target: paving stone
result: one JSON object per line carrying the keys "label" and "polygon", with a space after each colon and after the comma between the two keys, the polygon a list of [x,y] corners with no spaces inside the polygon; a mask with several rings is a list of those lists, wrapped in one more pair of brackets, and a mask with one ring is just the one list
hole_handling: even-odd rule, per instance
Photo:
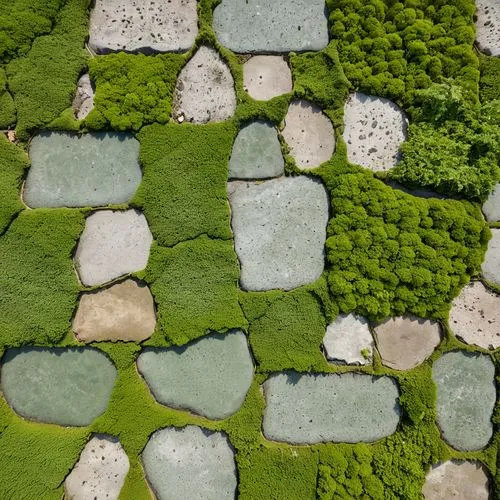
{"label": "paving stone", "polygon": [[67,477],[64,484],[65,490],[65,497],[74,500],[85,500],[89,499],[100,500],[117,500],[129,469],[129,460],[118,439],[112,436],[104,435],[95,435],[87,444],[81,453],[80,458],[72,471]]}
{"label": "paving stone", "polygon": [[82,120],[87,117],[87,116],[94,107],[94,90],[90,78],[88,74],[82,75],[78,81],[76,94],[72,105],[75,115],[78,120]]}
{"label": "paving stone", "polygon": [[155,328],[156,320],[154,301],[148,287],[144,284],[140,284],[130,279],[105,289],[82,294],[73,323],[73,329],[78,340],[85,342],[104,341],[135,341],[139,342],[145,340],[151,336]]}
{"label": "paving stone", "polygon": [[357,315],[350,314],[348,315],[339,315],[335,321],[328,326],[323,342],[326,353],[327,359],[331,361],[339,361],[348,364],[354,364],[363,365],[371,363],[373,351],[373,339],[368,324],[367,320]]}
{"label": "paving stone", "polygon": [[29,419],[66,426],[86,426],[105,411],[116,379],[117,371],[110,359],[103,352],[90,348],[51,348],[31,347],[8,349],[2,360],[1,380],[2,390],[7,402],[18,414]]}
{"label": "paving stone", "polygon": [[147,53],[173,51],[186,51],[190,49],[194,42],[198,32],[197,5],[196,0],[174,0],[162,1],[144,0],[140,2],[133,0],[96,0],[95,5],[91,12],[89,46],[96,52],[100,54],[112,51],[143,52]]}
{"label": "paving stone", "polygon": [[248,124],[241,129],[234,143],[232,153],[229,164],[229,177],[243,179],[258,179],[281,176],[284,172],[284,161],[276,129],[270,123],[262,121],[255,121]]}
{"label": "paving stone", "polygon": [[440,342],[441,338],[439,322],[408,316],[388,319],[374,328],[377,343],[377,347],[384,365],[397,370],[408,370],[416,367],[426,360],[433,352]]}
{"label": "paving stone", "polygon": [[487,445],[493,431],[491,418],[496,399],[495,380],[495,368],[489,356],[461,351],[447,352],[433,364],[433,379],[437,387],[437,411],[438,423],[444,438],[450,445],[459,450],[467,451],[480,449]]}
{"label": "paving stone", "polygon": [[262,2],[243,0],[224,0],[214,9],[213,26],[217,37],[220,43],[235,52],[244,53],[268,52],[313,51],[321,50],[326,47],[329,41],[325,2],[321,0],[278,0]]}
{"label": "paving stone", "polygon": [[35,136],[31,142],[29,151],[31,163],[24,189],[23,197],[26,204],[31,208],[48,207],[81,207],[128,203],[136,191],[142,179],[141,169],[139,163],[139,143],[131,134],[115,133],[96,133],[80,135],[62,132],[44,132]]}
{"label": "paving stone", "polygon": [[485,279],[495,284],[500,285],[500,229],[495,228],[491,228],[492,235],[492,239],[488,242],[488,246],[482,266],[482,274]]}
{"label": "paving stone", "polygon": [[310,444],[327,441],[352,443],[361,442],[372,442],[395,432],[400,418],[400,408],[398,403],[399,391],[396,382],[390,377],[375,377],[368,375],[352,373],[336,374],[302,374],[288,372],[273,375],[263,384],[266,402],[263,424],[264,435],[269,439],[299,444]]}
{"label": "paving stone", "polygon": [[179,121],[185,120],[196,123],[218,122],[226,120],[232,116],[236,108],[236,97],[233,77],[227,65],[222,59],[217,51],[210,47],[201,46],[196,53],[183,68],[180,73],[175,88],[173,104],[173,116]]}
{"label": "paving stone", "polygon": [[146,267],[153,238],[144,215],[135,210],[119,211],[103,210],[94,213],[88,217],[76,251],[75,264],[82,283],[87,286],[100,285],[124,275],[142,270]]}
{"label": "paving stone", "polygon": [[171,428],[165,428],[153,433],[142,454],[142,459],[148,480],[158,500],[176,500],[180,499],[201,500],[234,500],[236,494],[237,480],[234,453],[225,434],[218,432],[210,432],[194,426],[188,426],[181,429]]}
{"label": "paving stone", "polygon": [[435,465],[428,473],[422,491],[425,500],[448,500],[452,498],[456,500],[487,500],[490,498],[489,491],[489,480],[484,468],[479,462],[464,462],[449,461]]}
{"label": "paving stone", "polygon": [[316,167],[329,160],[333,154],[335,147],[335,139],[334,130],[331,121],[324,115],[319,107],[304,100],[295,100],[290,105],[285,120],[285,126],[282,132],[283,137],[290,148],[290,154],[294,159],[298,167],[305,169],[311,169]]}
{"label": "paving stone", "polygon": [[483,205],[482,210],[486,217],[489,222],[496,222],[500,220],[500,182],[495,187],[495,188],[490,194],[487,200]]}
{"label": "paving stone", "polygon": [[242,332],[237,331],[224,335],[209,335],[199,340],[184,346],[165,349],[145,349],[137,361],[138,368],[148,384],[155,398],[164,405],[182,409],[187,409],[211,419],[221,419],[229,417],[241,407],[252,382],[253,374],[253,365],[246,338]]}
{"label": "paving stone", "polygon": [[476,19],[476,40],[480,50],[489,55],[496,56],[500,56],[500,5],[497,0],[476,0]]}
{"label": "paving stone", "polygon": [[385,171],[395,166],[400,158],[398,151],[400,146],[406,139],[408,120],[404,112],[394,103],[388,99],[371,96],[361,93],[354,93],[349,98],[345,106],[344,115],[345,125],[343,137],[347,145],[348,160],[352,163],[357,164],[375,171]]}
{"label": "paving stone", "polygon": [[293,87],[291,70],[284,58],[280,56],[264,55],[258,55],[250,58],[243,66],[243,84],[244,88],[253,99],[265,101],[269,100],[277,96],[291,92]]}
{"label": "paving stone", "polygon": [[287,290],[312,282],[319,278],[324,268],[324,246],[326,238],[326,225],[328,221],[328,197],[324,187],[320,181],[303,176],[273,179],[263,182],[230,182],[228,186],[236,251],[241,265],[241,286],[246,290],[265,290],[281,288]]}

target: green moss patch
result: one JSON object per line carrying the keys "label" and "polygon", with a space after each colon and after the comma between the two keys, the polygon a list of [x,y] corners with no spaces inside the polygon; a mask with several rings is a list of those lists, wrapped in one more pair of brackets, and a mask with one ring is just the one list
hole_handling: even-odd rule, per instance
{"label": "green moss patch", "polygon": [[498,100],[500,97],[500,58],[496,57],[488,56],[480,54],[479,58],[481,77],[480,75],[479,92],[480,98],[483,103],[494,100]]}
{"label": "green moss patch", "polygon": [[7,88],[7,80],[5,70],[0,66],[0,129],[4,129],[10,126],[15,123],[16,117],[16,113],[13,99]]}

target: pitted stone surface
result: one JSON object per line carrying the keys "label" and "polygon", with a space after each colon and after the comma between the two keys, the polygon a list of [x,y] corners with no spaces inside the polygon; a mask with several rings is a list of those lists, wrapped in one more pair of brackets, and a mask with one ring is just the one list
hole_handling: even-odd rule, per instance
{"label": "pitted stone surface", "polygon": [[130,279],[105,289],[82,294],[73,323],[73,329],[78,340],[85,342],[102,341],[143,341],[151,336],[155,328],[156,320],[153,297],[147,286]]}
{"label": "pitted stone surface", "polygon": [[405,114],[398,106],[388,99],[366,95],[361,93],[353,93],[346,103],[344,112],[345,126],[343,137],[347,145],[348,159],[351,163],[357,164],[375,171],[385,171],[395,166],[400,159],[398,151],[400,146],[406,139],[408,120]]}
{"label": "pitted stone surface", "polygon": [[118,439],[112,436],[104,435],[95,435],[87,444],[83,450],[77,463],[72,471],[67,477],[64,484],[65,490],[65,497],[74,500],[117,500],[129,469],[129,460]]}
{"label": "pitted stone surface", "polygon": [[500,56],[500,3],[496,0],[476,0],[476,18],[477,16],[476,25],[476,40],[481,51],[489,55]]}
{"label": "pitted stone surface", "polygon": [[438,322],[410,316],[391,318],[374,327],[378,350],[382,359],[383,364],[397,370],[408,370],[416,367],[428,358],[439,344],[441,339],[440,331],[440,327]]}
{"label": "pitted stone surface", "polygon": [[255,121],[248,124],[241,129],[234,143],[232,153],[229,164],[229,177],[240,179],[255,179],[275,177],[284,174],[284,161],[276,129],[270,123],[262,121]]}
{"label": "pitted stone surface", "polygon": [[350,314],[348,315],[339,315],[335,321],[328,326],[323,342],[327,358],[330,361],[342,362],[348,364],[355,364],[364,365],[370,363],[373,352],[373,339],[368,324],[367,320],[357,315]]}
{"label": "pitted stone surface", "polygon": [[243,82],[244,88],[253,99],[265,101],[269,100],[277,96],[291,92],[293,87],[291,70],[282,56],[260,55],[250,58],[243,66]]}
{"label": "pitted stone surface", "polygon": [[108,357],[100,351],[90,348],[48,348],[33,347],[8,349],[2,360],[1,377],[2,391],[9,405],[19,414],[29,419],[66,426],[86,426],[105,411],[117,376],[117,370]]}
{"label": "pitted stone surface", "polygon": [[422,492],[425,500],[487,500],[490,498],[489,491],[489,480],[484,468],[479,462],[464,462],[449,461],[438,464],[430,469],[426,477],[426,481],[423,487]]}
{"label": "pitted stone surface", "polygon": [[492,235],[492,239],[488,242],[488,246],[482,266],[482,273],[485,279],[494,283],[500,286],[500,229],[495,228],[491,228]]}
{"label": "pitted stone surface", "polygon": [[492,435],[493,430],[491,418],[496,399],[495,380],[495,368],[489,356],[461,351],[447,352],[433,364],[433,379],[437,387],[437,411],[438,423],[444,438],[450,445],[459,450],[467,451],[480,449],[487,445]]}
{"label": "pitted stone surface", "polygon": [[78,81],[76,94],[72,105],[76,118],[79,120],[86,118],[94,106],[94,90],[92,86],[90,78],[88,74],[83,74]]}
{"label": "pitted stone surface", "polygon": [[486,217],[489,222],[495,222],[500,221],[500,182],[495,187],[495,188],[490,194],[487,200],[483,205],[482,210]]}
{"label": "pitted stone surface", "polygon": [[294,159],[298,167],[305,169],[311,169],[316,167],[329,160],[333,154],[335,147],[335,139],[334,130],[331,121],[324,115],[319,107],[304,100],[295,100],[290,105],[285,120],[285,126],[282,132],[283,137],[290,148],[290,154]]}
{"label": "pitted stone surface", "polygon": [[144,377],[156,399],[161,403],[172,407],[189,410],[212,419],[221,419],[229,417],[241,407],[253,379],[253,365],[246,338],[242,332],[233,332],[225,335],[210,335],[185,346],[165,349],[146,349],[139,357],[137,363],[139,371]]}
{"label": "pitted stone surface", "polygon": [[214,9],[213,26],[217,37],[220,43],[235,52],[244,53],[268,52],[313,51],[321,50],[326,47],[329,41],[325,2],[321,0],[277,0],[261,2],[244,0],[224,0]]}
{"label": "pitted stone surface", "polygon": [[351,373],[337,374],[301,374],[289,372],[271,376],[263,385],[266,401],[263,425],[264,434],[268,439],[300,444],[310,444],[327,441],[352,443],[359,442],[372,442],[395,432],[400,418],[400,409],[397,400],[399,392],[396,382],[391,377],[373,377],[369,375]]}
{"label": "pitted stone surface", "polygon": [[48,207],[80,207],[127,203],[134,195],[142,179],[142,174],[139,162],[139,143],[131,134],[113,133],[96,133],[80,135],[62,132],[44,132],[34,137],[29,148],[31,164],[24,189],[24,201],[31,208]]}
{"label": "pitted stone surface", "polygon": [[196,123],[218,122],[226,120],[232,116],[236,108],[236,97],[234,87],[234,80],[228,67],[217,51],[210,47],[202,45],[181,71],[176,84],[173,103],[173,115],[180,121],[185,120]]}
{"label": "pitted stone surface", "polygon": [[453,302],[450,314],[449,322],[453,333],[467,343],[477,345],[486,349],[500,347],[500,297],[496,294],[487,290],[481,282],[472,282],[463,288],[460,294]]}
{"label": "pitted stone surface", "polygon": [[324,248],[329,207],[327,193],[321,182],[302,176],[273,179],[263,182],[231,182],[228,186],[236,251],[241,265],[241,285],[244,289],[257,291],[281,288],[287,290],[312,282],[319,278],[324,268]]}
{"label": "pitted stone surface", "polygon": [[82,283],[87,286],[93,286],[103,284],[124,275],[142,270],[146,267],[153,238],[144,215],[135,210],[117,211],[104,210],[93,213],[86,220],[86,224],[78,245],[75,257],[75,264]]}
{"label": "pitted stone surface", "polygon": [[187,51],[193,44],[198,33],[197,18],[197,0],[174,0],[162,1],[144,0],[139,2],[132,0],[96,0],[95,7],[91,10],[89,46],[98,53],[106,53],[112,51],[143,52]]}
{"label": "pitted stone surface", "polygon": [[234,453],[225,434],[218,432],[210,432],[195,426],[188,426],[181,429],[171,428],[164,428],[154,433],[149,440],[142,454],[142,459],[147,478],[158,500],[177,500],[181,499],[200,500],[234,500],[236,494],[237,480]]}

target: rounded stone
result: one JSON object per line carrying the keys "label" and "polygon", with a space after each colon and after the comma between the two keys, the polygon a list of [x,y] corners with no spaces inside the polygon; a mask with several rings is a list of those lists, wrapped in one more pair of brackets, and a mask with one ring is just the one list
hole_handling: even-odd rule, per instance
{"label": "rounded stone", "polygon": [[243,84],[244,88],[253,99],[258,100],[266,101],[283,94],[291,93],[293,87],[291,70],[284,58],[280,56],[264,55],[258,55],[250,58],[243,66]]}
{"label": "rounded stone", "polygon": [[94,107],[94,90],[90,78],[88,74],[84,74],[79,78],[77,85],[77,90],[72,105],[75,116],[78,120],[82,120],[87,117],[87,116]]}
{"label": "rounded stone", "polygon": [[74,500],[100,499],[113,500],[118,500],[119,496],[129,469],[129,460],[118,439],[112,436],[104,435],[95,435],[86,445],[81,454],[79,460],[64,482],[65,497]]}
{"label": "rounded stone", "polygon": [[305,169],[311,169],[316,167],[329,160],[333,154],[335,147],[335,138],[333,126],[331,122],[322,112],[320,108],[315,105],[304,100],[295,100],[290,105],[285,120],[285,124],[282,134],[290,149],[290,154],[294,159],[298,167]]}
{"label": "rounded stone", "polygon": [[73,323],[73,329],[78,340],[83,342],[106,341],[143,341],[150,337],[154,331],[156,323],[156,318],[153,298],[148,287],[130,279],[105,289],[82,294]]}
{"label": "rounded stone", "polygon": [[348,161],[376,171],[385,171],[395,166],[400,159],[399,148],[406,138],[408,124],[408,120],[404,112],[394,103],[388,99],[371,96],[361,93],[355,93],[350,96],[345,105],[344,114],[345,125],[343,137],[347,145]]}
{"label": "rounded stone", "polygon": [[124,275],[142,270],[146,267],[153,238],[144,215],[135,210],[118,211],[103,210],[94,213],[88,217],[75,254],[75,264],[82,283],[87,286],[100,285]]}
{"label": "rounded stone", "polygon": [[500,183],[498,183],[490,194],[487,200],[483,205],[482,210],[485,215],[486,219],[490,222],[495,222],[500,221]]}
{"label": "rounded stone", "polygon": [[237,480],[234,453],[226,435],[220,432],[210,432],[195,426],[188,426],[181,429],[171,428],[164,428],[154,433],[149,440],[142,454],[142,459],[147,478],[158,500],[176,500],[180,499],[201,500],[234,500],[236,494]]}
{"label": "rounded stone", "polygon": [[496,56],[500,56],[500,5],[497,0],[476,0],[476,41],[481,51],[488,55]]}
{"label": "rounded stone", "polygon": [[491,228],[492,238],[488,243],[488,246],[482,266],[482,274],[485,279],[495,284],[500,285],[500,229],[495,228]]}

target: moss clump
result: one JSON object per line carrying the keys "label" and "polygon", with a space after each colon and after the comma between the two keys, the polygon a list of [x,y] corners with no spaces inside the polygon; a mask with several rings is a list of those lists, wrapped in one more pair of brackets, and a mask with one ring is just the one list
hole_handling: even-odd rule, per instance
{"label": "moss clump", "polygon": [[0,129],[4,129],[14,124],[16,119],[16,113],[15,109],[14,102],[11,95],[7,89],[7,81],[6,74],[4,69],[0,67]]}
{"label": "moss clump", "polygon": [[481,102],[485,103],[489,101],[500,99],[500,58],[486,55],[480,54],[479,58],[480,66],[480,74],[479,93]]}

